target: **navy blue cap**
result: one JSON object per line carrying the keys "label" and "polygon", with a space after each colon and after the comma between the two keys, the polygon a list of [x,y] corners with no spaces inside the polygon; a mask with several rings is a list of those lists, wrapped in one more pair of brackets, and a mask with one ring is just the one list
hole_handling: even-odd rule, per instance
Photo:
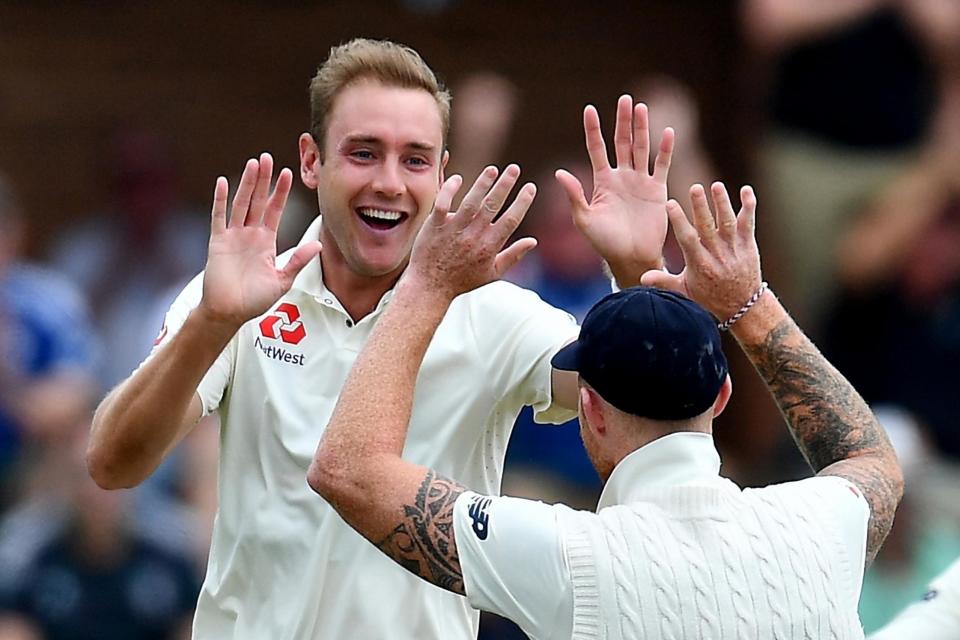
{"label": "navy blue cap", "polygon": [[634,287],[608,295],[593,306],[585,318],[578,340],[566,346],[551,361],[555,369],[575,371],[608,402],[624,412],[656,420],[678,420],[691,418],[704,412],[714,403],[727,375],[728,367],[715,321],[707,311],[686,297],[668,291],[647,287]]}

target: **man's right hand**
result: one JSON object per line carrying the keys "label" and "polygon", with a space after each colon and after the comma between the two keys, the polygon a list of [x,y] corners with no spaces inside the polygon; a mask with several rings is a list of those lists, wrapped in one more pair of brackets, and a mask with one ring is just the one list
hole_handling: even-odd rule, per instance
{"label": "man's right hand", "polygon": [[220,176],[216,181],[211,221],[211,233],[201,301],[198,308],[207,319],[226,325],[235,331],[247,321],[265,312],[290,289],[296,276],[307,263],[319,254],[321,244],[317,241],[301,245],[281,270],[275,266],[277,230],[292,183],[292,172],[286,167],[280,172],[274,190],[270,193],[273,165],[271,154],[263,153],[259,159],[251,159],[247,162],[232,204],[229,223],[226,216],[229,184],[226,178]]}

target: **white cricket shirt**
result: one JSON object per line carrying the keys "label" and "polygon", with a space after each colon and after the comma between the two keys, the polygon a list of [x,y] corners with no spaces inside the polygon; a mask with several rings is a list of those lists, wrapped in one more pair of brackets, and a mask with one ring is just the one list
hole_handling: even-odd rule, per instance
{"label": "white cricket shirt", "polygon": [[513,619],[532,639],[590,638],[594,639],[729,638],[831,639],[864,638],[856,610],[864,567],[869,506],[850,482],[837,477],[820,477],[745,491],[719,475],[720,460],[709,434],[675,433],[656,440],[627,456],[614,470],[603,491],[596,514],[528,500],[464,492],[455,503],[454,527],[467,597],[473,606]]}
{"label": "white cricket shirt", "polygon": [[[243,326],[206,375],[198,390],[206,413],[219,410],[222,424],[219,469],[219,501],[206,576],[197,607],[193,637],[202,640],[413,639],[474,639],[478,631],[478,615],[463,598],[427,583],[402,569],[349,527],[306,483],[306,472],[350,368],[392,293],[388,291],[373,313],[354,324],[336,298],[324,285],[318,258],[300,272],[292,289],[269,312]],[[418,378],[404,459],[433,468],[475,490],[493,495],[499,492],[505,450],[515,418],[523,405],[533,405],[541,421],[564,422],[576,414],[551,407],[551,356],[579,332],[573,317],[546,304],[536,295],[506,282],[497,282],[455,299],[431,343]],[[167,314],[165,343],[180,327],[202,294],[202,274],[188,285]],[[303,241],[318,238],[319,218],[308,228]],[[292,251],[277,259],[282,265]]]}
{"label": "white cricket shirt", "polygon": [[957,560],[941,574],[932,581],[922,600],[910,605],[885,627],[870,636],[868,640],[960,640],[960,560]]}

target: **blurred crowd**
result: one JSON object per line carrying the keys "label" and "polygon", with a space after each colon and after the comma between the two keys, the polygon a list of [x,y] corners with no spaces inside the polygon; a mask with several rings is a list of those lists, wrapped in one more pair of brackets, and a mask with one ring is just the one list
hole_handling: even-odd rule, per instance
{"label": "blurred crowd", "polygon": [[[927,581],[960,554],[960,502],[955,499],[960,473],[960,366],[960,8],[953,0],[840,0],[800,3],[791,0],[741,0],[741,34],[758,65],[755,87],[764,96],[765,116],[749,133],[753,184],[758,188],[762,220],[761,249],[771,286],[826,354],[871,403],[889,432],[902,462],[908,486],[892,534],[865,579],[860,612],[868,633],[921,594]],[[85,472],[84,451],[91,415],[100,398],[136,368],[151,348],[167,307],[186,282],[204,267],[207,236],[207,203],[182,201],[177,164],[163,137],[149,130],[119,130],[109,147],[111,200],[47,240],[41,261],[23,258],[23,240],[30,217],[10,180],[0,177],[0,640],[99,638],[185,639],[206,561],[215,502],[218,435],[215,418],[205,419],[144,487],[116,492],[100,491]],[[611,286],[599,259],[572,223],[569,204],[551,171],[563,166],[590,188],[590,168],[580,147],[562,157],[542,159],[538,197],[520,233],[537,237],[540,245],[509,277],[580,319]],[[593,509],[601,486],[582,448],[576,421],[557,427],[536,426],[526,412],[519,419],[509,448],[503,492]],[[471,179],[488,163],[504,164],[508,140],[525,115],[523,88],[493,70],[465,73],[455,87],[450,170]],[[751,486],[808,474],[754,374],[734,360],[736,394],[745,398],[717,435],[727,475]],[[678,132],[669,193],[686,205],[688,186],[722,179],[697,126],[711,102],[678,77],[610,78],[617,88],[649,104],[654,135],[668,124]],[[290,247],[316,213],[303,195],[289,203],[279,249]],[[504,621],[485,616],[481,638],[524,637]],[[671,272],[683,267],[675,242],[669,237],[664,253]]]}

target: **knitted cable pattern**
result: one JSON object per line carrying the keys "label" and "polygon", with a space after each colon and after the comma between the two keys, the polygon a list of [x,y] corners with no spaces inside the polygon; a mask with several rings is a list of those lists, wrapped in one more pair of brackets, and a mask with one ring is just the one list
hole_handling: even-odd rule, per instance
{"label": "knitted cable pattern", "polygon": [[743,510],[739,521],[751,544],[751,551],[756,555],[759,572],[765,587],[765,594],[771,621],[770,637],[777,639],[785,639],[790,637],[789,621],[784,618],[784,612],[789,611],[789,604],[786,598],[782,574],[776,557],[776,553],[764,531],[758,515],[755,509],[749,508]]}
{"label": "knitted cable pattern", "polygon": [[[828,560],[826,550],[818,547],[810,550],[810,556],[817,570],[814,575],[819,579],[816,587],[820,593],[826,592],[837,579],[835,569]],[[808,539],[814,539],[820,529],[814,518],[810,514],[816,513],[816,504],[811,504],[808,500],[801,498],[800,508],[795,511],[799,534]],[[827,598],[826,609],[827,633],[825,637],[833,640],[847,636],[847,632],[837,628],[841,617],[835,598]]]}
{"label": "knitted cable pattern", "polygon": [[733,537],[733,527],[728,523],[720,523],[711,530],[715,533],[722,551],[725,578],[730,590],[735,620],[736,640],[760,640],[759,630],[756,624],[756,613],[755,606],[744,568],[744,561],[741,555],[739,546]]}
{"label": "knitted cable pattern", "polygon": [[720,639],[722,635],[719,619],[719,604],[717,600],[713,576],[706,558],[701,547],[694,545],[689,536],[682,530],[670,530],[672,538],[679,541],[679,547],[693,587],[695,607],[699,637],[705,639]]}
{"label": "knitted cable pattern", "polygon": [[[830,640],[820,636],[817,630],[811,627],[819,617],[817,612],[819,608],[815,598],[814,588],[809,573],[809,568],[804,560],[800,540],[801,536],[796,535],[796,530],[785,516],[782,502],[774,499],[774,493],[760,491],[755,494],[765,507],[770,518],[765,528],[771,541],[776,540],[775,546],[781,550],[781,565],[786,561],[798,587],[802,612],[799,623],[805,640]],[[772,520],[773,527],[769,524]],[[792,504],[791,509],[796,507]]]}
{"label": "knitted cable pattern", "polygon": [[[632,517],[623,517],[617,512],[617,527],[604,527],[607,545],[611,552],[612,569],[615,586],[620,632],[621,638],[640,638],[644,635],[642,631],[643,620],[636,588],[638,580],[627,539],[636,539],[636,534],[641,533]],[[654,556],[654,550],[645,545],[645,550]],[[661,611],[656,613],[662,615]]]}

